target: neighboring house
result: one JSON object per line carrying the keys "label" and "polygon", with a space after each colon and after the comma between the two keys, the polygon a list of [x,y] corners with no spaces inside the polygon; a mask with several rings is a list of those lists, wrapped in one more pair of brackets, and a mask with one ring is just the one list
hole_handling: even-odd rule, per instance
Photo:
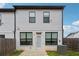
{"label": "neighboring house", "polygon": [[14,13],[13,9],[0,9],[0,38],[14,38]]}
{"label": "neighboring house", "polygon": [[79,31],[78,31],[76,32],[75,32],[68,34],[69,35],[65,38],[79,38]]}
{"label": "neighboring house", "polygon": [[4,38],[15,38],[16,40],[16,49],[35,50],[57,50],[57,45],[62,45],[63,31],[63,12],[64,6],[53,6],[45,5],[39,6],[41,5],[34,6],[36,5],[32,5],[28,6],[30,5],[22,6],[18,5],[16,6],[15,4],[14,9],[0,9],[1,19],[0,32],[0,36],[3,35],[6,37]]}

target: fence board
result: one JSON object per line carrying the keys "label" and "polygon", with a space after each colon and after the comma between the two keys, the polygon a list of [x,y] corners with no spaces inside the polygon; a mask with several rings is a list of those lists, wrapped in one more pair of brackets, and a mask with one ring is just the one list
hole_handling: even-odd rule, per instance
{"label": "fence board", "polygon": [[64,38],[63,40],[63,44],[68,46],[69,51],[70,50],[79,51],[79,38]]}
{"label": "fence board", "polygon": [[16,49],[15,40],[13,39],[6,39],[0,38],[0,55],[4,55],[3,56],[8,54],[15,50]]}

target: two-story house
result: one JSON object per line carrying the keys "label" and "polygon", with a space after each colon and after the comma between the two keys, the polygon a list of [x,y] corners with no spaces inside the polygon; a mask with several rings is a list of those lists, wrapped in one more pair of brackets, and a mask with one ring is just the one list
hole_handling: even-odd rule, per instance
{"label": "two-story house", "polygon": [[57,50],[57,45],[62,45],[63,31],[63,12],[64,6],[56,6],[50,5],[52,6],[46,5],[14,5],[14,9],[0,9],[1,18],[0,21],[1,19],[0,23],[1,21],[0,30],[0,36],[3,35],[6,37],[4,38],[15,38],[16,40],[16,49],[31,50]]}

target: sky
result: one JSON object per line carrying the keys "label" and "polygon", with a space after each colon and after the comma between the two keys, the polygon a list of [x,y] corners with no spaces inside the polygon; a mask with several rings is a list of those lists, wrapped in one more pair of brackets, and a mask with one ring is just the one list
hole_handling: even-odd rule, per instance
{"label": "sky", "polygon": [[[62,3],[63,4],[59,3],[60,4],[55,3],[55,4],[52,5],[65,5],[64,12],[64,16],[63,14],[64,17],[63,22],[64,36],[65,37],[70,33],[74,32],[79,31],[79,4],[78,3],[70,4],[66,3],[68,4],[64,3],[66,4]],[[13,8],[12,5],[16,5],[18,4],[6,3],[0,3],[0,8]],[[20,3],[17,5],[27,5],[29,4]],[[49,3],[50,6],[52,3]],[[37,2],[35,5],[38,4]],[[40,3],[39,4],[40,6]],[[41,5],[42,5],[42,4],[41,3]]]}

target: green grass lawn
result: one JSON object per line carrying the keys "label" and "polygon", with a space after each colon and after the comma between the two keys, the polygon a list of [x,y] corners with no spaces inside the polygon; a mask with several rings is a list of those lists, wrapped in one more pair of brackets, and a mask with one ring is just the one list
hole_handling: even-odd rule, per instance
{"label": "green grass lawn", "polygon": [[19,55],[24,51],[20,50],[17,50],[13,51],[13,52],[8,55],[10,56],[18,56]]}
{"label": "green grass lawn", "polygon": [[79,52],[71,51],[68,52],[64,54],[60,54],[55,51],[47,51],[48,56],[79,56]]}

